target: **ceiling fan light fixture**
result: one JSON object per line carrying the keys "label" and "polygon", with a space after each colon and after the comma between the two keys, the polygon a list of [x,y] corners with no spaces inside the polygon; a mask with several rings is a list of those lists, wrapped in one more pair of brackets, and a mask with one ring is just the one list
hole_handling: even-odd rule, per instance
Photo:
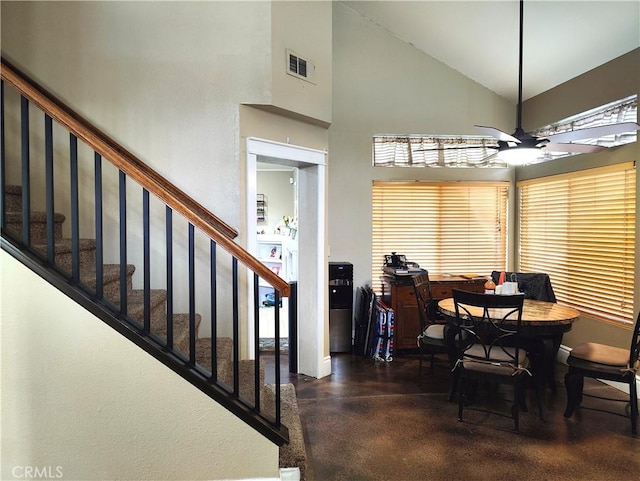
{"label": "ceiling fan light fixture", "polygon": [[497,157],[511,166],[522,166],[533,162],[539,158],[541,154],[540,149],[533,147],[515,147],[501,150],[497,153]]}

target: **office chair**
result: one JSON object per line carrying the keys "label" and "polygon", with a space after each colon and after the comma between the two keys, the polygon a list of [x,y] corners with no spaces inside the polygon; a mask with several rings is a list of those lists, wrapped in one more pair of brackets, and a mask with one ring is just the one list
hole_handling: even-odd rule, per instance
{"label": "office chair", "polygon": [[490,406],[486,407],[472,406],[472,389],[481,381],[500,384],[509,384],[513,386],[513,403],[509,415],[514,421],[514,432],[519,433],[519,413],[521,409],[526,411],[526,405],[524,401],[524,382],[529,372],[529,360],[524,349],[520,349],[520,333],[524,298],[524,294],[508,295],[490,295],[457,290],[453,290],[458,335],[458,358],[454,367],[459,376],[459,407],[458,420],[462,421],[464,407],[468,404],[467,408],[505,416],[508,415]]}
{"label": "office chair", "polygon": [[[630,350],[589,342],[581,343],[572,349],[567,361],[569,369],[565,377],[565,386],[567,393],[567,405],[563,417],[570,418],[573,414],[575,409],[580,406],[584,396],[613,401],[621,401],[621,400],[591,395],[583,394],[584,377],[595,378],[624,383],[629,386],[629,415],[632,435],[637,435],[638,402],[636,380],[636,376],[640,370],[640,313],[633,329]],[[620,414],[611,411],[595,409],[613,414]]]}

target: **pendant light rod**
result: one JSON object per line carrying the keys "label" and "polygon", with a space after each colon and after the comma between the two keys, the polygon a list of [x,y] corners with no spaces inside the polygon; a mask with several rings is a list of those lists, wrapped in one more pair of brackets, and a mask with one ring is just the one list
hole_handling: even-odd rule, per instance
{"label": "pendant light rod", "polygon": [[520,0],[520,10],[519,23],[520,27],[519,40],[519,71],[518,94],[517,117],[517,130],[522,130],[522,90],[523,68],[523,22],[524,0]]}

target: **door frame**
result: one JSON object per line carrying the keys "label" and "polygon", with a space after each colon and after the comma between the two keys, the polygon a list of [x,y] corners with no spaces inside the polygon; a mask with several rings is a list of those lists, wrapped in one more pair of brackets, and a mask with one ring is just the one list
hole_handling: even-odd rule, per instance
{"label": "door frame", "polygon": [[[326,236],[326,152],[316,149],[252,137],[246,139],[246,165],[246,202],[247,250],[255,255],[257,251],[257,221],[254,207],[257,196],[257,162],[266,162],[298,168],[298,230],[297,234],[299,254],[298,261],[298,330],[298,372],[313,377],[320,378],[331,374],[331,360],[328,347],[328,331],[327,290],[328,282]],[[247,309],[247,340],[250,344],[254,334],[254,322],[252,306]],[[304,316],[300,316],[300,306],[303,306]],[[252,346],[248,346],[248,352],[252,352]]]}

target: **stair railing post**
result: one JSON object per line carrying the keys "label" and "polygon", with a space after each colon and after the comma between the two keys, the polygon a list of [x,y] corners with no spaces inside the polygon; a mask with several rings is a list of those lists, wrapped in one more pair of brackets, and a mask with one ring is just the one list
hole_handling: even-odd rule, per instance
{"label": "stair railing post", "polygon": [[167,205],[165,208],[165,213],[166,265],[166,281],[167,295],[166,306],[167,314],[166,318],[167,330],[167,337],[166,341],[168,350],[173,350],[174,345],[173,326],[173,299],[174,295],[173,288],[173,235],[172,209]]}
{"label": "stair railing post", "polygon": [[72,251],[72,278],[74,283],[78,284],[80,280],[79,238],[79,194],[78,175],[78,138],[74,135],[70,133],[70,180],[71,214]]}
{"label": "stair railing post", "polygon": [[55,265],[55,228],[54,183],[53,128],[51,116],[45,114],[44,118],[45,122],[44,128],[45,132],[45,168],[46,198],[46,215],[47,259],[50,265]]}
{"label": "stair railing post", "polygon": [[211,240],[210,243],[210,314],[211,344],[210,348],[211,364],[211,378],[212,382],[217,382],[217,341],[216,343],[218,329],[217,324],[217,245],[215,241]]}
{"label": "stair railing post", "polygon": [[[3,80],[0,83],[0,199],[5,199],[6,191],[6,174],[5,167],[6,169],[5,156],[5,109],[4,88],[5,84]],[[0,225],[4,230],[6,219],[6,210],[7,212],[6,202],[2,201],[0,209]]]}
{"label": "stair railing post", "polygon": [[21,151],[22,173],[21,183],[22,195],[22,241],[24,245],[30,246],[30,167],[29,132],[29,101],[23,96],[21,96]]}
{"label": "stair railing post", "polygon": [[126,316],[128,310],[127,307],[127,234],[126,195],[126,174],[120,170],[119,173],[119,214],[120,254],[120,313]]}
{"label": "stair railing post", "polygon": [[194,226],[189,222],[188,231],[188,249],[189,263],[188,267],[189,291],[189,352],[191,364],[196,364],[196,313],[195,290],[195,237]]}
{"label": "stair railing post", "polygon": [[94,210],[95,214],[96,257],[96,297],[102,301],[104,294],[104,280],[103,276],[104,250],[103,225],[102,179],[102,160],[101,155],[96,152],[94,155],[94,198],[95,206]]}
{"label": "stair railing post", "polygon": [[147,189],[143,189],[143,274],[143,286],[144,308],[144,325],[143,329],[146,335],[150,334],[151,324],[151,297],[150,264],[150,224],[149,201],[149,193]]}

